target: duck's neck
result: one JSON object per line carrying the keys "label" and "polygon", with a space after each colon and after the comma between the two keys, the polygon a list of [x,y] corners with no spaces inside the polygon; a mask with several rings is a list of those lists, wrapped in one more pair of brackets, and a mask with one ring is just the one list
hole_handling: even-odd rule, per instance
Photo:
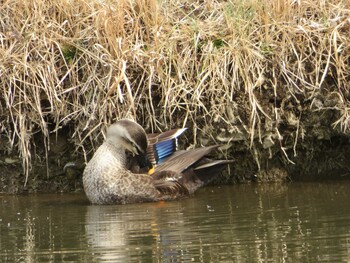
{"label": "duck's neck", "polygon": [[115,142],[116,141],[109,140],[107,139],[105,143],[108,147],[112,154],[114,158],[118,160],[123,166],[126,166],[126,155],[124,147],[120,146],[122,145]]}

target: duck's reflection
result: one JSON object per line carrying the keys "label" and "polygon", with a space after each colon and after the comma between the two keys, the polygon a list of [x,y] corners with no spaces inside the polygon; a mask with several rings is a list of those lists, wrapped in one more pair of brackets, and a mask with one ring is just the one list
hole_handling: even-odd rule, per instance
{"label": "duck's reflection", "polygon": [[85,228],[89,246],[91,246],[92,253],[100,260],[121,260],[125,259],[123,253],[115,253],[116,249],[119,249],[126,245],[124,227],[117,217],[115,218],[113,223],[111,222],[110,209],[112,207],[104,206],[89,206],[87,210]]}
{"label": "duck's reflection", "polygon": [[117,261],[128,262],[134,257],[143,261],[166,258],[169,259],[179,259],[184,260],[184,251],[186,244],[186,233],[193,239],[193,230],[190,234],[183,219],[183,209],[180,202],[160,202],[156,203],[139,204],[116,206],[88,206],[86,217],[86,236],[92,253],[98,261]]}

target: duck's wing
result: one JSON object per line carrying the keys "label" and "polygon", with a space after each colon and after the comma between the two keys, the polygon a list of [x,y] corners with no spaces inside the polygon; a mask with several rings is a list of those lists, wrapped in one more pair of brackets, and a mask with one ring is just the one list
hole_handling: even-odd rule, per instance
{"label": "duck's wing", "polygon": [[197,165],[192,169],[196,171],[207,169],[211,169],[210,168],[219,166],[232,163],[235,161],[233,160],[209,160],[208,158],[208,162],[198,165]]}
{"label": "duck's wing", "polygon": [[177,139],[186,129],[187,128],[183,128],[179,129],[175,129],[167,131],[163,133],[153,134],[148,134],[147,136],[148,140],[147,155],[149,159],[153,165],[163,162],[166,158],[173,154],[177,149]]}
{"label": "duck's wing", "polygon": [[177,180],[170,177],[164,180],[154,180],[154,182],[153,183],[155,187],[161,194],[166,196],[171,199],[183,196],[185,196],[189,195],[189,191],[186,186],[185,186]]}
{"label": "duck's wing", "polygon": [[211,146],[194,149],[190,150],[182,151],[178,151],[172,156],[162,163],[157,166],[155,170],[157,172],[167,171],[171,171],[177,174],[180,174],[185,170],[205,156],[218,147],[217,145],[213,145],[215,146]]}
{"label": "duck's wing", "polygon": [[154,181],[155,187],[164,195],[171,198],[185,196],[194,193],[199,188],[213,181],[224,167],[228,164],[233,162],[233,160],[212,160],[205,157],[207,155],[214,149],[215,149],[219,146],[211,146],[185,151],[178,151],[161,164],[156,167],[155,172],[151,175]]}
{"label": "duck's wing", "polygon": [[162,133],[158,133],[148,134],[147,133],[148,143],[153,144],[155,144],[159,142],[171,140],[176,138],[182,134],[187,128],[181,128],[177,129],[173,129]]}

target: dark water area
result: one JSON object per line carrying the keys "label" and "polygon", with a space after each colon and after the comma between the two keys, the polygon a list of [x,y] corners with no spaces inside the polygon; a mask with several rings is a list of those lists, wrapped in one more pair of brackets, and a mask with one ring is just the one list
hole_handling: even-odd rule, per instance
{"label": "dark water area", "polygon": [[203,188],[191,198],[178,201],[111,206],[95,206],[89,204],[84,194],[65,194],[12,196],[0,195],[0,262],[191,262],[350,262],[350,181],[335,182],[275,184],[263,185],[238,185]]}

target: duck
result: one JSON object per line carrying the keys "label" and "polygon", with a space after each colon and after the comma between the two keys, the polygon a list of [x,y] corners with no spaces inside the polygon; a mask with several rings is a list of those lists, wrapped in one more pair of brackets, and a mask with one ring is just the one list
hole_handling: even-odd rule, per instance
{"label": "duck", "polygon": [[226,165],[233,162],[233,160],[211,160],[206,156],[219,146],[215,145],[187,150],[177,150],[177,138],[187,129],[183,128],[171,130],[163,133],[146,134],[141,125],[130,119],[120,119],[107,128],[106,139],[99,147],[85,167],[83,173],[83,186],[87,197],[92,204],[128,204],[132,203],[166,201],[173,200],[190,196],[198,189],[212,182]]}

